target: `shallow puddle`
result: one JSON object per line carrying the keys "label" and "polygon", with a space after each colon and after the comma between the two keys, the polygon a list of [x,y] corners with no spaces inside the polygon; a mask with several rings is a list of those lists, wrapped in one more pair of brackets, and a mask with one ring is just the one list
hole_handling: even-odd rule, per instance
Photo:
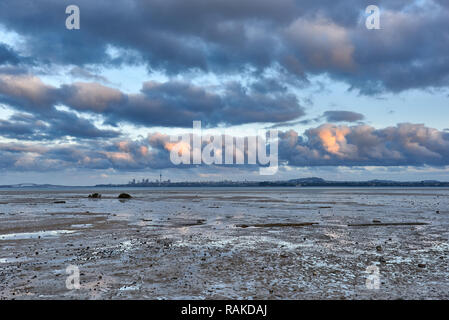
{"label": "shallow puddle", "polygon": [[62,234],[70,234],[76,232],[76,230],[53,230],[51,231],[43,231],[27,233],[17,233],[0,235],[0,240],[16,240],[31,239],[35,239],[52,237],[56,237]]}

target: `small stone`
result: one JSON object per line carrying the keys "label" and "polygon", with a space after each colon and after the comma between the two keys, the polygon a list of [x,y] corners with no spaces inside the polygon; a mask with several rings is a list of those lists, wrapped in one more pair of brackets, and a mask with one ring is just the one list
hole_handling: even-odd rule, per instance
{"label": "small stone", "polygon": [[426,264],[420,264],[422,263],[418,264],[418,267],[421,268],[426,268]]}
{"label": "small stone", "polygon": [[383,251],[382,250],[382,248],[379,244],[377,247],[376,245],[376,250],[379,252]]}

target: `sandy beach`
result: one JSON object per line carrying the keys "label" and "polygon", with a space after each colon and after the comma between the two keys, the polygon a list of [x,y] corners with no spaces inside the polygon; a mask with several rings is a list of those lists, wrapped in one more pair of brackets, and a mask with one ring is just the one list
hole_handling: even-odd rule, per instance
{"label": "sandy beach", "polygon": [[[381,188],[315,188],[195,188],[177,189],[171,188],[103,190],[92,189],[29,190],[0,190],[0,299],[449,299],[448,243],[449,231],[449,190],[434,188],[417,189]],[[81,289],[68,290],[66,286],[66,268],[71,265],[79,267]],[[366,283],[373,266],[378,269],[379,289],[368,288]],[[116,199],[122,191],[134,196],[129,200]],[[91,192],[102,193],[102,199],[87,199]]]}

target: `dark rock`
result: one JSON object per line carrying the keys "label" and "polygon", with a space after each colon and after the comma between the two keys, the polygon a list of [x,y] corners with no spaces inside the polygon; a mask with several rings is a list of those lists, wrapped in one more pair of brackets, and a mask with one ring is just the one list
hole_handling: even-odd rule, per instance
{"label": "dark rock", "polygon": [[380,263],[386,263],[386,259],[384,257],[380,257],[379,260]]}
{"label": "dark rock", "polygon": [[418,264],[418,267],[421,268],[426,268],[426,264]]}
{"label": "dark rock", "polygon": [[362,224],[348,224],[348,226],[353,227],[362,227],[377,226],[375,227],[382,226],[405,226],[424,225],[429,225],[429,223],[417,222],[401,222],[399,223],[380,223]]}
{"label": "dark rock", "polygon": [[132,196],[126,193],[122,193],[117,197],[120,199],[131,199],[132,197]]}
{"label": "dark rock", "polygon": [[379,244],[377,247],[376,245],[376,250],[380,252],[381,250],[382,252],[382,248]]}
{"label": "dark rock", "polygon": [[65,201],[56,201],[53,203],[58,204],[64,204],[67,202]]}
{"label": "dark rock", "polygon": [[381,221],[379,220],[374,219],[372,222],[375,223],[381,223]]}
{"label": "dark rock", "polygon": [[97,193],[92,193],[94,194],[91,194],[87,197],[90,198],[97,199],[101,198],[101,194]]}

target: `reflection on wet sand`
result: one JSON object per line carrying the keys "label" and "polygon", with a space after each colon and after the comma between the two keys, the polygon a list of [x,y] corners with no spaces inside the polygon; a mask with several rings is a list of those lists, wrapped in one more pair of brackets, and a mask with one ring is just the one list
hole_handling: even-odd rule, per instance
{"label": "reflection on wet sand", "polygon": [[[50,298],[75,299],[177,299],[181,298],[206,299],[239,298],[252,299],[346,299],[449,298],[448,261],[449,189],[364,189],[346,188],[322,189],[290,188],[264,188],[169,189],[125,189],[133,198],[122,202],[116,197],[124,190],[32,190],[28,191],[4,190],[0,192],[0,299],[45,299]],[[68,290],[65,285],[67,265],[77,265],[81,272],[81,290]],[[365,285],[368,267],[374,265],[380,269],[380,290],[370,290]],[[87,198],[94,193],[102,194],[101,198]]]}

